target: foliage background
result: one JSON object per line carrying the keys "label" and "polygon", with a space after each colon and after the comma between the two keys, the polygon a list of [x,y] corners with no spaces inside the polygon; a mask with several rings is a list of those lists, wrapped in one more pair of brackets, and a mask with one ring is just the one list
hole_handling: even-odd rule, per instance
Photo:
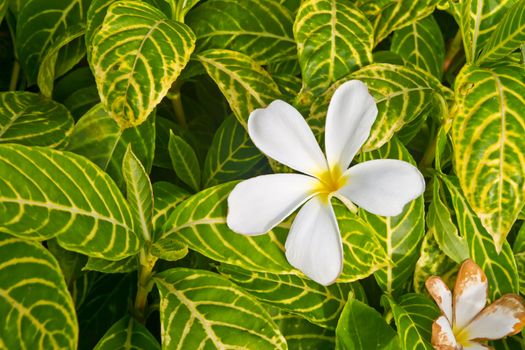
{"label": "foliage background", "polygon": [[[469,257],[482,267],[489,279],[491,301],[505,293],[525,293],[525,106],[525,0],[478,1],[468,0],[303,0],[54,0],[0,0],[0,271],[0,348],[158,349],[237,348],[266,349],[430,349],[431,324],[439,312],[424,291],[424,281],[433,274],[442,275],[451,286],[459,263]],[[250,112],[279,98],[294,104],[302,112],[321,142],[327,105],[336,86],[350,79],[364,80],[378,104],[379,116],[357,161],[379,158],[398,158],[417,164],[428,182],[425,196],[409,204],[400,216],[386,219],[361,211],[356,215],[334,202],[344,243],[345,265],[339,282],[326,288],[309,280],[287,263],[283,251],[289,220],[264,236],[248,237],[232,233],[225,224],[227,195],[238,180],[275,171],[288,171],[259,153],[244,130]],[[525,347],[521,334],[492,344],[498,349],[521,349]]]}

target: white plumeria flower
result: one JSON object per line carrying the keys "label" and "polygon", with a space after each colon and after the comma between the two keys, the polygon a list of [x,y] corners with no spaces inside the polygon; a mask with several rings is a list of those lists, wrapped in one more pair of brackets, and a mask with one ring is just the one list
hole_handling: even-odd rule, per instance
{"label": "white plumeria flower", "polygon": [[446,285],[439,277],[433,276],[426,281],[426,287],[430,294],[436,302],[443,313],[433,324],[432,331],[432,345],[439,350],[482,350],[491,348],[480,343],[480,341],[499,339],[520,332],[525,324],[525,305],[522,298],[513,294],[506,294],[485,308],[487,299],[488,287],[486,276],[479,266],[471,260],[466,260],[462,265],[458,274],[453,295]]}
{"label": "white plumeria flower", "polygon": [[235,232],[247,235],[258,235],[268,232],[303,204],[292,225],[285,245],[287,258],[290,264],[318,283],[328,285],[334,282],[342,271],[343,261],[343,250],[338,224],[329,200],[333,195],[352,209],[356,209],[353,203],[374,214],[386,216],[394,216],[400,214],[407,203],[421,195],[425,186],[423,177],[417,168],[406,162],[398,160],[373,160],[361,163],[349,168],[350,163],[368,137],[378,112],[376,104],[365,84],[360,81],[352,80],[341,85],[335,92],[328,107],[325,131],[326,158],[305,120],[295,108],[280,100],[273,101],[268,107],[252,111],[248,121],[248,132],[255,145],[268,156],[304,174],[275,174],[259,176],[239,183],[229,195],[227,225]]}

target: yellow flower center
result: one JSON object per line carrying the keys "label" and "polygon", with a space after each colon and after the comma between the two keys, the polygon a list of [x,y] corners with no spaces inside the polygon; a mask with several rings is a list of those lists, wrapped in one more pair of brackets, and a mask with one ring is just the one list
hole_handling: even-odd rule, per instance
{"label": "yellow flower center", "polygon": [[457,343],[463,346],[463,347],[467,346],[471,343],[469,339],[469,335],[466,329],[462,329],[458,328],[455,326],[453,326],[453,333]]}
{"label": "yellow flower center", "polygon": [[313,192],[320,196],[320,197],[324,202],[328,202],[329,196],[333,193],[337,191],[345,185],[348,179],[343,173],[340,166],[336,166],[319,174],[315,176],[320,180],[318,184],[314,189]]}

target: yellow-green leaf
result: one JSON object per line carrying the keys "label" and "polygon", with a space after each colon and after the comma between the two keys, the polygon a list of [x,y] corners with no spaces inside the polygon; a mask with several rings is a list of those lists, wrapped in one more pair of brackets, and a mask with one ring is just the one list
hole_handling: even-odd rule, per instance
{"label": "yellow-green leaf", "polygon": [[19,239],[12,236],[0,233],[0,299],[0,349],[75,349],[78,341],[78,326],[73,301],[69,293],[58,263],[55,259],[40,243]]}
{"label": "yellow-green leaf", "polygon": [[525,108],[525,71],[518,66],[500,66],[491,69],[466,66],[457,77],[455,85],[457,110],[454,119],[452,130],[455,164],[455,170],[468,202],[494,240],[498,252],[505,242],[507,235],[525,203],[525,119],[523,112]]}
{"label": "yellow-green leaf", "polygon": [[164,97],[188,61],[194,47],[195,37],[192,31],[186,25],[169,19],[160,11],[144,2],[131,0],[116,2],[110,6],[100,28],[93,37],[91,44],[93,48],[90,57],[90,64],[95,76],[102,102],[111,116],[124,128],[135,126],[144,122],[156,106]]}
{"label": "yellow-green leaf", "polygon": [[298,54],[303,80],[303,88],[311,89],[314,95],[321,93],[334,82],[360,67],[372,62],[373,34],[372,25],[363,13],[351,2],[332,0],[307,0],[302,2],[297,14],[294,26],[294,36],[297,43]]}
{"label": "yellow-green leaf", "polygon": [[266,70],[265,70],[250,57],[241,53],[229,50],[216,49],[212,49],[203,52],[196,55],[197,60],[203,65],[207,72],[217,85],[227,100],[233,112],[241,124],[245,127],[250,113],[257,108],[265,107],[274,100],[280,97],[280,93],[276,84]]}

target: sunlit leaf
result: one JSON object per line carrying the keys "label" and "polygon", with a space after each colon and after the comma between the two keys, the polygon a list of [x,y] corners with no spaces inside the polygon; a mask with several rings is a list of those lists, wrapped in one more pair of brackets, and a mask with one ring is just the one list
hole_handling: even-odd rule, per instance
{"label": "sunlit leaf", "polygon": [[333,0],[307,0],[302,2],[297,14],[294,26],[294,36],[297,43],[298,54],[303,80],[303,86],[312,90],[315,95],[322,92],[332,83],[372,61],[373,35],[372,25],[363,13],[352,3]]}
{"label": "sunlit leaf", "polygon": [[57,262],[49,252],[39,243],[20,239],[0,233],[0,294],[0,347],[7,349],[72,349],[76,347],[78,336],[78,327],[74,305]]}
{"label": "sunlit leaf", "polygon": [[189,13],[186,23],[194,30],[197,38],[197,52],[209,49],[227,49],[244,53],[260,64],[285,60],[296,57],[296,47],[292,33],[293,19],[292,14],[287,8],[272,0],[260,0],[255,2],[250,0],[208,0],[194,10]]}
{"label": "sunlit leaf", "polygon": [[133,231],[131,214],[126,202],[113,181],[96,166],[82,157],[68,152],[62,152],[40,147],[29,147],[11,144],[0,145],[0,231],[12,234],[22,238],[43,240],[56,236],[60,245],[67,249],[82,253],[89,256],[104,258],[110,260],[119,260],[138,252],[140,240]]}
{"label": "sunlit leaf", "polygon": [[242,347],[273,350],[287,348],[285,340],[268,314],[260,304],[250,295],[226,279],[208,271],[176,268],[161,272],[154,277],[155,282],[159,290],[161,300],[160,305],[161,330],[163,347],[170,348],[176,344],[181,348],[196,349],[200,347],[227,348]]}
{"label": "sunlit leaf", "polygon": [[456,173],[469,204],[480,219],[483,225],[492,236],[498,252],[504,244],[507,235],[525,203],[525,140],[522,136],[525,132],[525,121],[523,114],[525,107],[525,69],[515,66],[501,66],[491,69],[466,66],[458,76],[455,85],[457,109],[454,118],[452,133]]}
{"label": "sunlit leaf", "polygon": [[303,317],[310,322],[321,326],[325,328],[334,329],[341,312],[348,298],[364,299],[364,292],[357,282],[352,284],[340,283],[325,287],[309,279],[293,275],[282,275],[259,272],[253,272],[241,269],[235,266],[222,264],[219,268],[220,273],[231,280],[254,296],[262,301]]}
{"label": "sunlit leaf", "polygon": [[233,112],[241,124],[246,127],[247,120],[251,112],[257,108],[265,107],[274,100],[280,97],[279,89],[269,74],[250,57],[238,52],[228,50],[216,49],[211,49],[195,55],[198,60],[205,68],[207,72],[217,85],[226,98]]}
{"label": "sunlit leaf", "polygon": [[119,124],[123,128],[133,127],[144,122],[156,106],[161,101],[188,61],[194,47],[195,38],[193,32],[184,24],[168,19],[163,13],[152,6],[140,1],[120,1],[110,5],[102,25],[93,37],[91,43],[93,48],[90,57],[90,64],[95,76],[102,102],[110,114]]}
{"label": "sunlit leaf", "polygon": [[442,33],[437,22],[432,15],[413,23],[394,32],[391,46],[391,50],[397,53],[406,60],[411,63],[438,78],[441,78],[445,54],[445,45]]}

